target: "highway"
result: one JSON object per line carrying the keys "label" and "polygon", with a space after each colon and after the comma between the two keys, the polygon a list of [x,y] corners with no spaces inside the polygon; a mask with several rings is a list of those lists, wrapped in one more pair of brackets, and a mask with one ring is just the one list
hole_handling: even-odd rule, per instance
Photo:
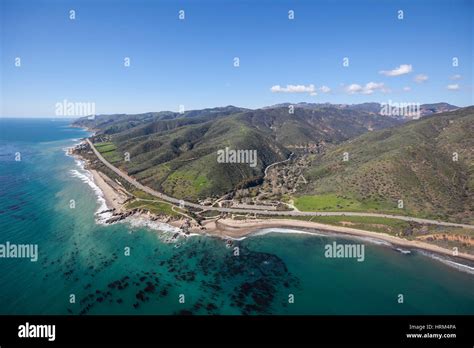
{"label": "highway", "polygon": [[474,225],[463,224],[434,220],[398,215],[357,212],[313,212],[291,211],[270,211],[254,209],[223,208],[219,207],[206,206],[182,200],[169,196],[143,185],[107,161],[94,146],[89,139],[85,139],[99,160],[116,174],[137,188],[153,196],[174,204],[203,210],[207,210],[228,213],[253,214],[273,216],[351,216],[374,217],[378,217],[394,219],[425,224],[430,224],[451,227],[457,227],[474,229]]}

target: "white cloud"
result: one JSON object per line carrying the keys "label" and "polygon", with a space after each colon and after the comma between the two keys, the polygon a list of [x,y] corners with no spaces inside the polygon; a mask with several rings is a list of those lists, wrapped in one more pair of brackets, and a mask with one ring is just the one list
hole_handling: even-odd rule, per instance
{"label": "white cloud", "polygon": [[275,85],[271,87],[271,92],[276,93],[307,93],[311,94],[312,93],[316,93],[316,89],[314,85],[312,84],[311,84],[307,86],[303,85],[287,85],[286,87],[282,87],[279,85]]}
{"label": "white cloud", "polygon": [[349,94],[353,94],[358,93],[361,91],[362,91],[363,87],[361,85],[355,84],[350,84],[346,89],[346,90]]}
{"label": "white cloud", "polygon": [[387,70],[389,71],[384,70],[378,72],[386,76],[398,76],[410,73],[413,69],[412,70],[412,65],[407,64],[403,64],[399,66],[399,67],[392,70]]}
{"label": "white cloud", "polygon": [[362,86],[358,84],[352,84],[347,87],[346,88],[346,92],[350,94],[365,94],[367,95],[372,94],[376,91],[387,92],[389,92],[389,88],[388,90],[383,83],[370,82],[363,86]]}
{"label": "white cloud", "polygon": [[407,91],[411,91],[411,87],[407,86],[402,88],[404,89],[402,90]]}
{"label": "white cloud", "polygon": [[319,90],[323,93],[329,93],[331,90],[332,89],[327,86],[324,85],[320,87]]}
{"label": "white cloud", "polygon": [[459,90],[460,88],[459,84],[451,84],[447,86],[447,89],[450,90]]}
{"label": "white cloud", "polygon": [[429,79],[427,75],[421,74],[419,74],[414,77],[414,81],[418,83],[422,83],[428,80]]}
{"label": "white cloud", "polygon": [[449,78],[452,80],[458,80],[462,79],[462,76],[460,74],[457,74],[453,75]]}

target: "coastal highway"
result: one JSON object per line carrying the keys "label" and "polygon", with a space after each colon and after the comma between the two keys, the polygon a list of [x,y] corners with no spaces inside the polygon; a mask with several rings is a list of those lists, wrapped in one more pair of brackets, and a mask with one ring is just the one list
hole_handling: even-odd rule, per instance
{"label": "coastal highway", "polygon": [[355,212],[313,212],[291,211],[271,211],[252,209],[224,208],[219,207],[205,206],[198,204],[181,200],[166,195],[160,192],[154,190],[149,187],[143,185],[107,161],[94,146],[90,140],[86,139],[97,158],[112,171],[135,187],[151,195],[168,202],[187,207],[190,207],[202,210],[206,210],[230,213],[235,213],[254,214],[274,216],[355,216],[376,217],[380,217],[400,220],[427,224],[474,229],[474,225],[463,224],[405,216],[373,213]]}

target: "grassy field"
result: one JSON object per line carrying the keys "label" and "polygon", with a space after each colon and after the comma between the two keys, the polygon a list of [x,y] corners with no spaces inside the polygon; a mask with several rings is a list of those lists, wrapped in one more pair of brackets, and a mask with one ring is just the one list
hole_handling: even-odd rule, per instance
{"label": "grassy field", "polygon": [[[181,216],[175,211],[173,211],[172,206],[174,206],[170,203],[159,201],[158,202],[157,198],[147,193],[136,189],[131,192],[137,199],[132,201],[127,204],[127,208],[133,209],[134,208],[140,208],[148,210],[155,214],[164,214],[175,217]],[[181,209],[174,208],[178,211]]]}
{"label": "grassy field", "polygon": [[195,200],[199,196],[200,192],[209,186],[209,181],[204,175],[200,175],[192,170],[187,171],[181,170],[177,170],[168,176],[167,180],[163,183],[163,187],[166,192],[176,197],[182,197],[186,199],[190,199]]}
{"label": "grassy field", "polygon": [[94,144],[94,146],[108,162],[112,163],[112,164],[120,162],[122,159],[121,155],[117,152],[116,145],[111,142],[102,142],[104,143],[100,143]]}
{"label": "grassy field", "polygon": [[178,217],[181,215],[176,212],[172,210],[172,206],[170,204],[161,202],[154,202],[139,200],[135,200],[126,204],[127,209],[132,209],[139,208],[147,210],[154,214],[160,215],[163,214],[174,217]]}
{"label": "grassy field", "polygon": [[98,151],[102,153],[112,151],[116,149],[116,146],[111,142],[101,142],[103,143],[98,143],[94,144],[94,145]]}
{"label": "grassy field", "polygon": [[131,193],[136,197],[138,198],[151,200],[155,200],[157,199],[156,197],[149,194],[143,191],[139,190],[133,190]]}
{"label": "grassy field", "polygon": [[389,204],[376,201],[371,201],[367,200],[362,202],[347,196],[332,194],[323,194],[321,195],[309,195],[297,197],[294,198],[294,204],[300,211],[341,211],[366,212],[370,211],[374,212],[378,212],[382,211],[403,214],[405,210],[401,209],[396,209],[395,202],[392,207]]}

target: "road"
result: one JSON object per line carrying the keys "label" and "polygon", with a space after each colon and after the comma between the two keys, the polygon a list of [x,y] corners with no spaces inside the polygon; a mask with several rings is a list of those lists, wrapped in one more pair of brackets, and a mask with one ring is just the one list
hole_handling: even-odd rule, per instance
{"label": "road", "polygon": [[474,225],[463,224],[434,220],[398,215],[357,212],[313,212],[291,211],[272,211],[231,208],[225,208],[209,206],[202,206],[202,205],[178,199],[161,193],[141,184],[136,180],[126,174],[119,169],[108,162],[99,152],[87,138],[86,140],[99,160],[116,174],[137,188],[149,194],[171,203],[178,205],[204,210],[217,211],[227,213],[234,213],[255,214],[273,216],[351,216],[374,217],[378,217],[402,220],[405,221],[436,225],[452,227],[457,227],[474,229]]}
{"label": "road", "polygon": [[273,163],[267,166],[264,171],[264,177],[268,176],[267,175],[267,171],[272,167],[276,165],[290,161],[293,155],[293,151],[289,156],[288,159],[278,162]]}

